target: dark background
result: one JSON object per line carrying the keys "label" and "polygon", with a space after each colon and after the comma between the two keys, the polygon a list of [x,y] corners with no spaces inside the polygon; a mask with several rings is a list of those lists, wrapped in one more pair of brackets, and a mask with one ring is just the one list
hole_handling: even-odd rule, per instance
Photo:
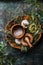
{"label": "dark background", "polygon": [[[2,2],[9,2],[13,1],[11,2],[20,1],[18,2],[23,1],[25,0],[0,0]],[[37,2],[43,2],[43,0],[37,0]]]}

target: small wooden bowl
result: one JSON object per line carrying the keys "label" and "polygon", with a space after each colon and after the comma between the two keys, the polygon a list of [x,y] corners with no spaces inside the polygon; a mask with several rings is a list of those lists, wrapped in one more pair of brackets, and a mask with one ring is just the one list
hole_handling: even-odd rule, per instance
{"label": "small wooden bowl", "polygon": [[12,34],[14,38],[18,38],[18,39],[23,37],[25,33],[25,31],[23,27],[19,24],[16,24],[12,26],[11,29],[11,34]]}

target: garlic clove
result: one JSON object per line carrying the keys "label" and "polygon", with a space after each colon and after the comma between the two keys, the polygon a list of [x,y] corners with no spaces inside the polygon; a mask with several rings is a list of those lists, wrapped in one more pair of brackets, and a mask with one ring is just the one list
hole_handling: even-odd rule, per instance
{"label": "garlic clove", "polygon": [[21,44],[20,40],[19,39],[15,39],[15,43],[17,44]]}
{"label": "garlic clove", "polygon": [[29,23],[26,19],[24,20],[22,20],[21,25],[22,26],[24,27],[22,28],[28,28],[26,27],[30,24]]}

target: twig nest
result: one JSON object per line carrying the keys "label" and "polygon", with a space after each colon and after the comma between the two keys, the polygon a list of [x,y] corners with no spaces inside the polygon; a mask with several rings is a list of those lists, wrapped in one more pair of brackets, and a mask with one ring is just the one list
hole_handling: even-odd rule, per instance
{"label": "twig nest", "polygon": [[[32,48],[34,44],[35,43],[39,41],[42,35],[42,30],[41,30],[41,26],[40,23],[39,24],[37,18],[34,19],[34,16],[33,17],[32,16],[26,15],[25,16],[19,16],[19,17],[17,17],[17,19],[16,18],[14,23],[14,19],[8,22],[5,28],[6,37],[5,38],[7,40],[7,42],[9,42],[10,46],[14,48],[21,49],[21,50],[26,50],[26,52],[29,46],[30,48]],[[10,34],[10,35],[9,35]],[[9,37],[8,37],[9,36]]]}
{"label": "twig nest", "polygon": [[23,37],[25,33],[25,32],[24,28],[20,25],[18,24],[14,24],[16,25],[13,25],[11,29],[11,34],[12,32],[13,37],[18,38],[18,39]]}
{"label": "twig nest", "polygon": [[22,26],[24,27],[22,28],[27,28],[27,27],[29,24],[28,20],[24,19],[26,20],[22,20],[21,25]]}

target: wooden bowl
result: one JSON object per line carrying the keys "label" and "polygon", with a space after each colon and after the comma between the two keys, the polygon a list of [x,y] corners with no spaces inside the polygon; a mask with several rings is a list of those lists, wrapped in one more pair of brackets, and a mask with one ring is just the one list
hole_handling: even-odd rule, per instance
{"label": "wooden bowl", "polygon": [[12,34],[14,38],[18,38],[18,39],[23,37],[25,33],[25,31],[23,27],[19,24],[16,24],[12,26],[11,29],[11,34]]}

